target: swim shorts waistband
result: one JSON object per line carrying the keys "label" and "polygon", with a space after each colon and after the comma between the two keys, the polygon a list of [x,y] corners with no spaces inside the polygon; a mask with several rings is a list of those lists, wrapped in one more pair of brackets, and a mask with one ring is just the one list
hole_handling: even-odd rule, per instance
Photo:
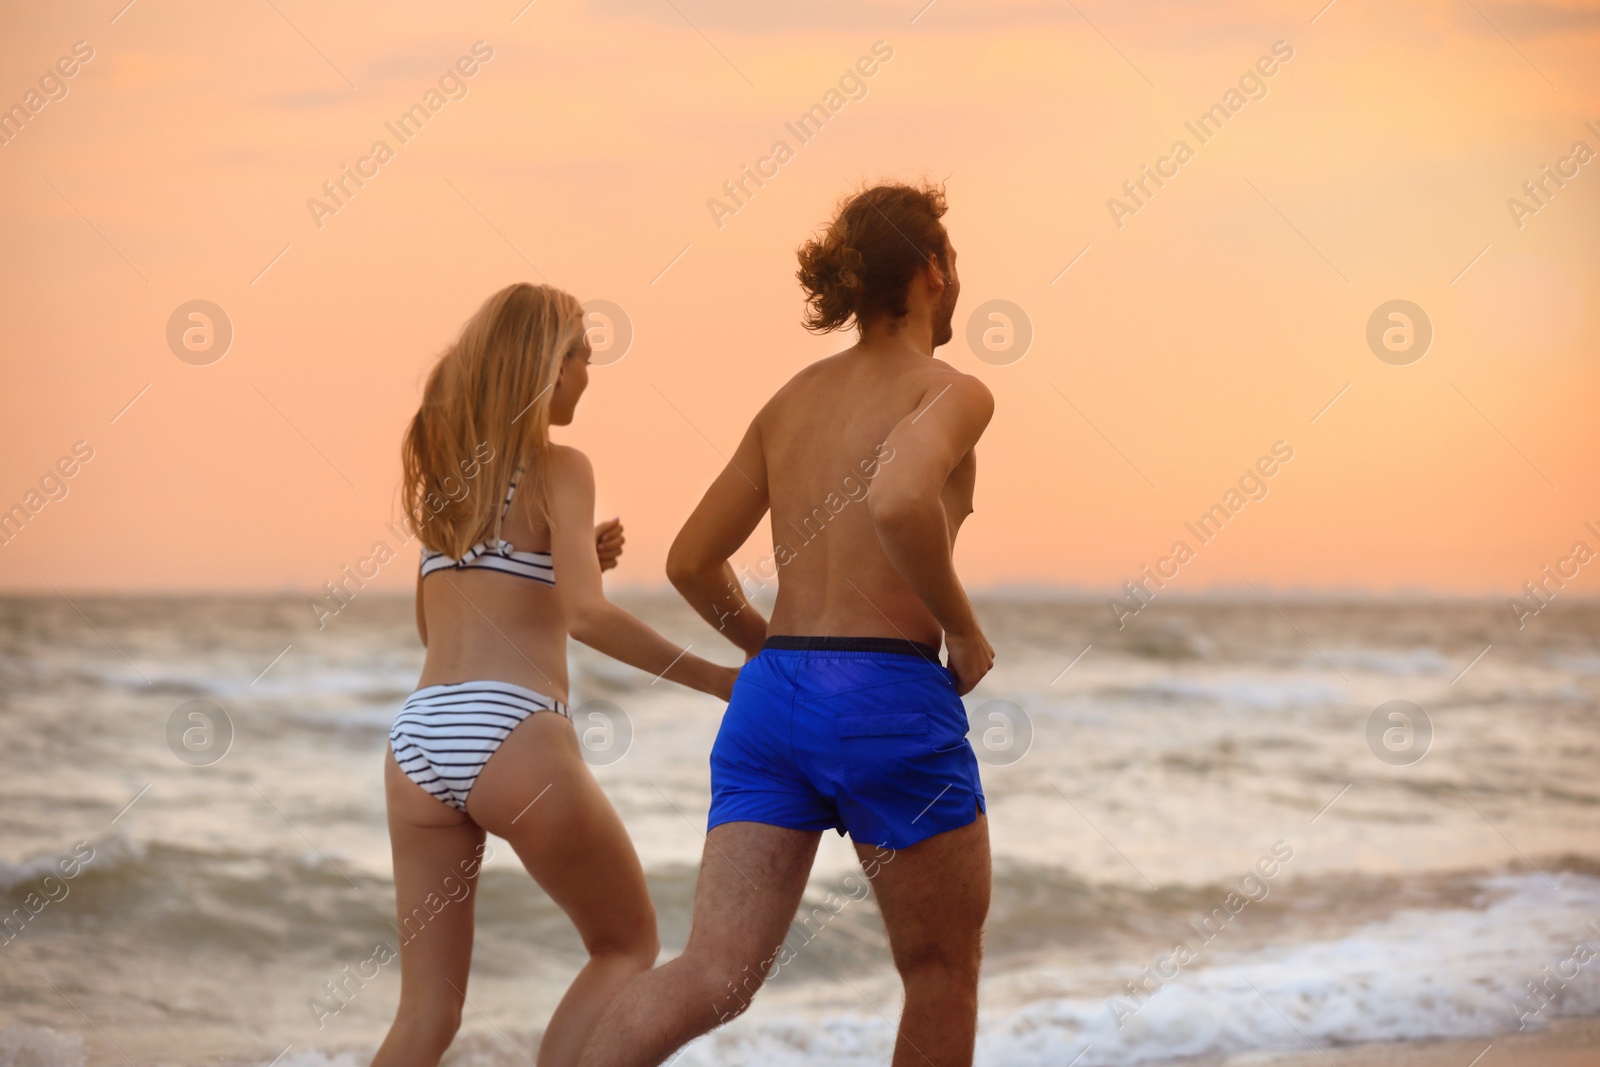
{"label": "swim shorts waistband", "polygon": [[898,638],[776,635],[767,637],[762,649],[793,651],[883,653],[915,656],[937,663],[939,659],[939,649],[926,643]]}

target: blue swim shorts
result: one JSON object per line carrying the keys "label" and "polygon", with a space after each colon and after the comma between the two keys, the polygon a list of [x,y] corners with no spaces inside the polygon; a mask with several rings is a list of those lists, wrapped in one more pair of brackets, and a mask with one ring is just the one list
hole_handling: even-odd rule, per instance
{"label": "blue swim shorts", "polygon": [[707,830],[727,822],[746,821],[808,831],[835,829],[859,843],[901,850],[931,836],[972,823],[985,805],[975,756],[966,736],[970,727],[951,672],[938,662],[938,650],[923,643],[884,638],[772,637],[740,673],[711,754],[712,799]]}

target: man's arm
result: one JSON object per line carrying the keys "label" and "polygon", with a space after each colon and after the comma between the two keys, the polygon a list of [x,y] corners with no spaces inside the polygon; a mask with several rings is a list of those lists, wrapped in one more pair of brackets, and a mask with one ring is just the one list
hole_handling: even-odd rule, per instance
{"label": "man's arm", "polygon": [[673,585],[695,610],[725,637],[752,657],[766,639],[767,622],[745,597],[728,560],[749,537],[769,508],[767,472],[758,419],[750,426],[735,453],[683,526],[668,553],[667,574]]}
{"label": "man's arm", "polygon": [[894,462],[881,465],[866,499],[880,542],[889,560],[945,630],[951,665],[963,693],[970,690],[992,664],[993,652],[982,632],[954,568],[949,525],[941,493],[955,466],[972,451],[993,414],[993,397],[979,380],[964,374],[937,379],[925,392],[916,409],[901,420],[886,438]]}

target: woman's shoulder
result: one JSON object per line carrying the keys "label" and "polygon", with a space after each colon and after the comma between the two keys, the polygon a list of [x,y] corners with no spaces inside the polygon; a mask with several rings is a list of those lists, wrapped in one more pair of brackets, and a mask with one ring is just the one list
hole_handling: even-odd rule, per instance
{"label": "woman's shoulder", "polygon": [[593,470],[591,462],[583,452],[575,447],[550,443],[548,447],[547,456],[552,484],[558,486],[565,481],[572,480],[593,482]]}

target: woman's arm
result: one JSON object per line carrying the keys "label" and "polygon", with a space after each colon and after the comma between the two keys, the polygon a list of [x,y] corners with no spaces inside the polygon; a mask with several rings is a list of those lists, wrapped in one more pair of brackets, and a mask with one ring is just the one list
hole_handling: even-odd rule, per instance
{"label": "woman's arm", "polygon": [[677,590],[704,619],[749,656],[757,655],[767,635],[767,622],[747,600],[728,561],[751,534],[769,509],[768,479],[758,419],[752,423],[731,460],[706,493],[674,541],[667,559],[667,576]]}
{"label": "woman's arm", "polygon": [[423,584],[423,577],[419,567],[415,598],[415,609],[417,630],[423,647],[427,647],[427,634],[426,619],[424,607]]}
{"label": "woman's arm", "polygon": [[575,449],[551,445],[549,481],[552,551],[557,591],[570,635],[580,642],[636,668],[727,700],[738,670],[713,664],[674,645],[628,612],[611,604],[605,597],[595,539],[593,470],[586,456]]}

